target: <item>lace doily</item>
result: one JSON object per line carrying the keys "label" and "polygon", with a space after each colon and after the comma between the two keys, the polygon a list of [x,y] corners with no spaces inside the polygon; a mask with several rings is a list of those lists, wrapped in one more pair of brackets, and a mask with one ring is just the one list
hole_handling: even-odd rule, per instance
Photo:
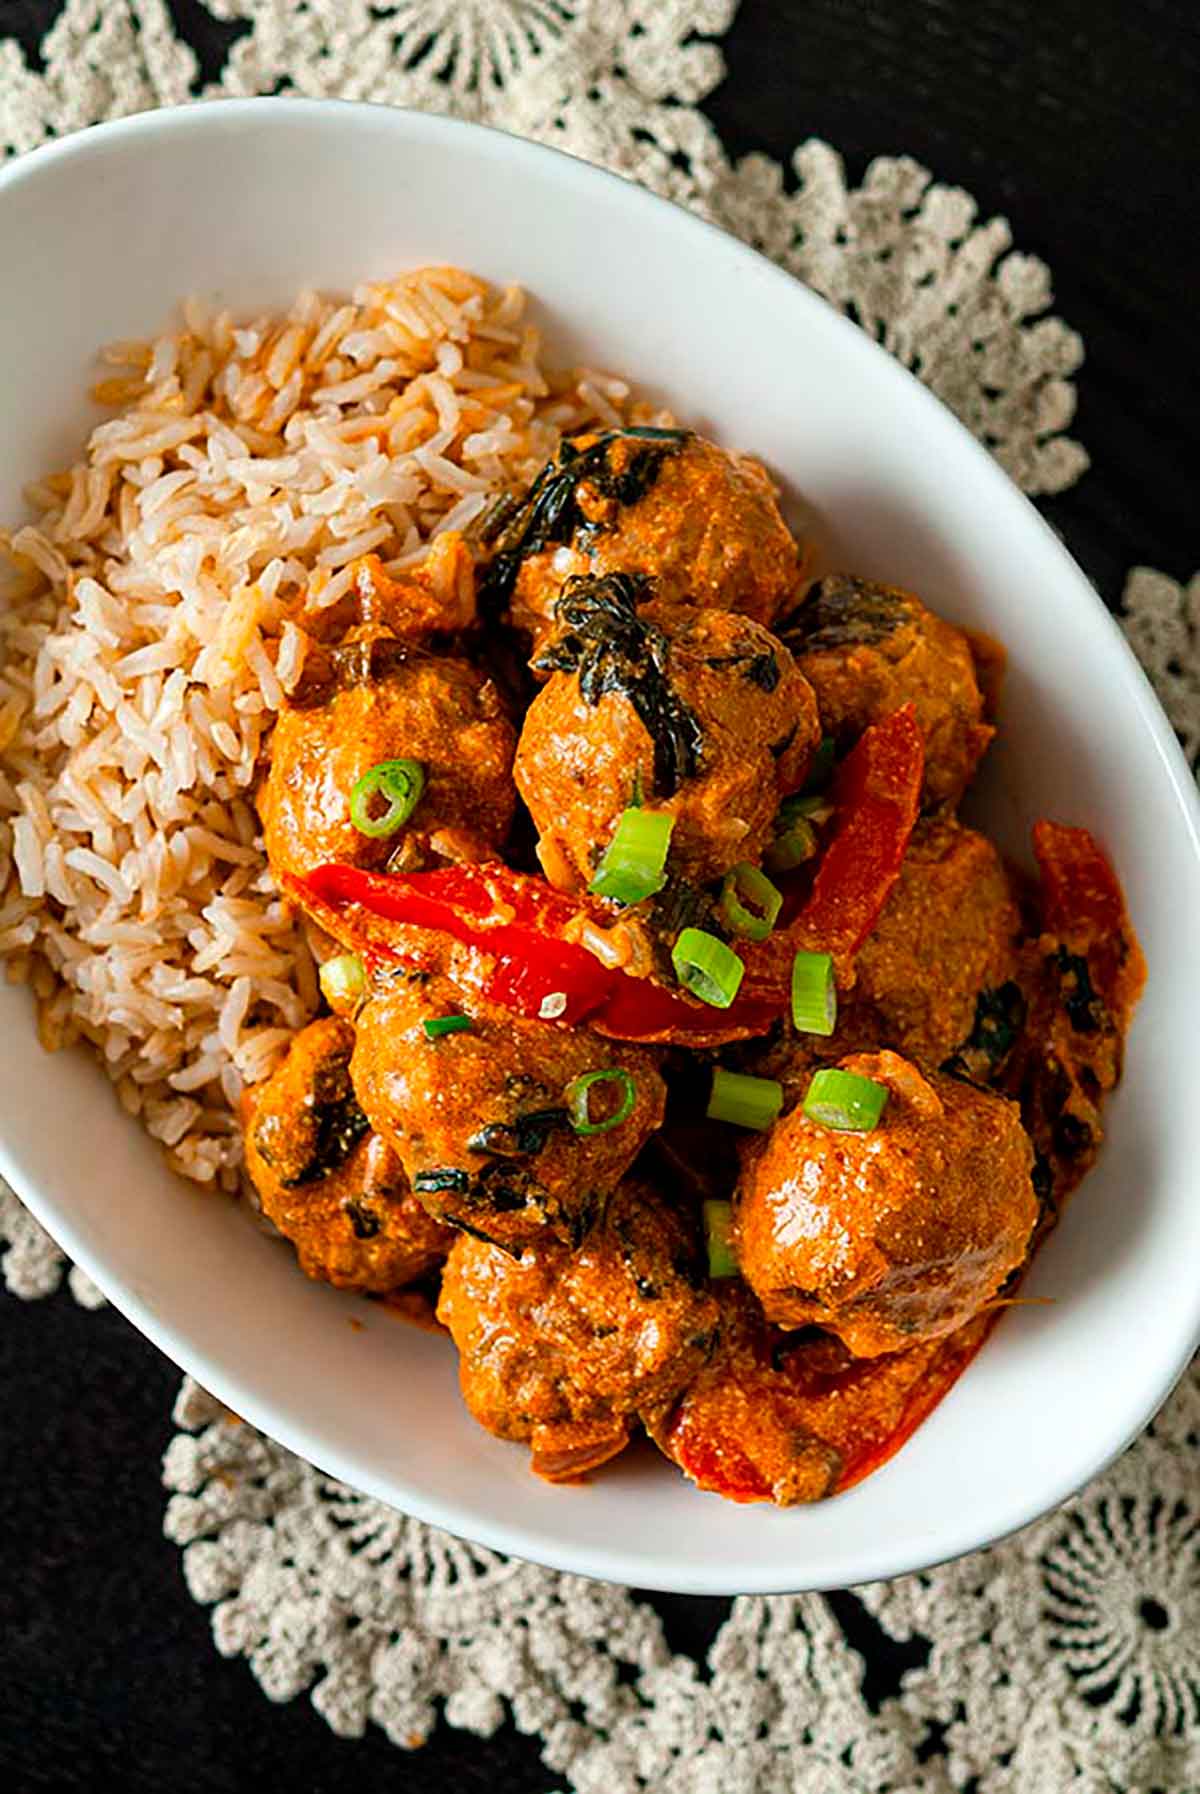
{"label": "lace doily", "polygon": [[1195,574],[1186,587],[1154,569],[1138,566],[1129,573],[1123,595],[1124,631],[1155,688],[1159,699],[1193,766],[1200,760],[1200,573]]}
{"label": "lace doily", "polygon": [[1200,1438],[1200,1376],[1193,1371],[1138,1447],[1080,1497],[1009,1542],[946,1567],[858,1591],[858,1598],[889,1638],[924,1645],[928,1657],[875,1712],[863,1696],[863,1666],[824,1596],[737,1598],[702,1668],[670,1652],[655,1612],[626,1592],[518,1563],[430,1530],[335,1482],[236,1420],[186,1378],[174,1413],[180,1429],[164,1457],[168,1536],[182,1546],[189,1590],[213,1607],[213,1634],[220,1652],[245,1655],[268,1696],[285,1700],[311,1687],[313,1703],[337,1733],[356,1737],[371,1720],[404,1748],[424,1742],[441,1704],[448,1723],[487,1737],[510,1715],[519,1729],[540,1736],[545,1762],[582,1794],[944,1794],[971,1784],[988,1794],[1112,1794],[1112,1790],[1180,1790],[1200,1784],[1200,1509],[1193,1457]]}
{"label": "lace doily", "polygon": [[[1200,1440],[1200,1377],[1194,1372],[1140,1443],[1077,1500],[1004,1545],[941,1569],[858,1592],[862,1620],[921,1650],[894,1695],[868,1702],[862,1658],[847,1643],[836,1604],[820,1596],[735,1600],[704,1665],[672,1653],[654,1609],[625,1592],[539,1569],[457,1542],[332,1481],[224,1412],[185,1378],[164,1470],[167,1535],[180,1545],[191,1594],[213,1607],[213,1635],[223,1655],[244,1655],[271,1699],[310,1698],[336,1733],[354,1737],[373,1722],[406,1749],[422,1743],[438,1720],[486,1738],[507,1720],[540,1739],[546,1764],[581,1794],[897,1794],[1112,1794],[1200,1787],[1200,1528],[1193,1463]],[[641,181],[757,245],[870,330],[950,405],[1031,495],[1063,491],[1086,467],[1085,451],[1067,437],[1082,344],[1050,311],[1050,279],[1042,263],[1014,252],[1003,220],[978,221],[974,201],[906,158],[880,158],[853,189],[834,149],[811,140],[795,152],[790,173],[762,156],[732,162],[696,105],[724,72],[716,39],[731,22],[734,0],[207,0],[210,14],[234,28],[222,70],[206,85],[163,0],[68,0],[32,69],[13,40],[0,40],[0,153],[13,153],[97,120],[187,99],[286,91],[384,100],[481,119],[563,147]],[[1125,627],[1193,761],[1200,752],[1200,574],[1187,587],[1138,567],[1125,586]],[[65,1275],[81,1303],[103,1300],[3,1185],[0,1192],[0,1262],[8,1288],[26,1299],[53,1293]]]}

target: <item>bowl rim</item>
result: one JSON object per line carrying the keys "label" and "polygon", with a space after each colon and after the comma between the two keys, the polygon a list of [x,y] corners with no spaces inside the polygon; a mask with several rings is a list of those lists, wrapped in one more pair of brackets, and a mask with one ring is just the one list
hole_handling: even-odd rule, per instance
{"label": "bowl rim", "polygon": [[[380,103],[286,96],[188,102],[111,120],[37,147],[0,168],[0,200],[59,164],[87,158],[99,144],[219,130],[228,119],[271,123],[283,117],[325,130],[368,114],[376,125],[387,117],[402,138],[433,145],[472,140],[494,159],[549,172],[562,183],[620,189],[621,203],[656,226],[707,240],[707,252],[737,263],[742,278],[788,294],[788,303],[807,313],[811,326],[855,343],[854,354],[874,356],[874,376],[953,428],[959,452],[988,467],[998,502],[1018,507],[1058,562],[1060,575],[1086,592],[1098,629],[1108,630],[1114,669],[1149,735],[1195,858],[1200,862],[1200,795],[1180,745],[1115,619],[1056,533],[985,448],[922,382],[865,332],[766,256],[703,218],[628,179],[564,152],[487,125]],[[234,1366],[215,1363],[209,1350],[195,1347],[108,1267],[51,1192],[44,1191],[0,1137],[0,1170],[70,1258],[88,1274],[118,1310],[170,1359],[258,1429],[350,1485],[429,1524],[492,1549],[566,1572],[622,1583],[631,1581],[631,1561],[621,1549],[548,1543],[533,1524],[483,1516],[452,1498],[435,1497],[373,1473],[369,1465],[311,1435],[306,1424],[279,1415]],[[1076,1450],[1053,1479],[1037,1483],[1037,1493],[1010,1500],[1004,1519],[989,1521],[983,1531],[967,1518],[943,1530],[935,1547],[911,1548],[900,1562],[884,1538],[843,1567],[834,1559],[827,1574],[804,1578],[782,1564],[731,1577],[718,1565],[696,1564],[691,1574],[657,1581],[644,1558],[635,1566],[637,1587],[701,1595],[780,1594],[861,1584],[929,1568],[993,1544],[1057,1507],[1118,1458],[1165,1401],[1200,1343],[1200,1284],[1189,1315],[1180,1317],[1177,1350],[1121,1414],[1089,1431],[1090,1447]]]}

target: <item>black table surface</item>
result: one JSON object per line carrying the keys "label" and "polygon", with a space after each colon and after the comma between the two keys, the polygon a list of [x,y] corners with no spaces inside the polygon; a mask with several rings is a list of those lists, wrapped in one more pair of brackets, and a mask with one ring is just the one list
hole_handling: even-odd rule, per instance
{"label": "black table surface", "polygon": [[[1043,507],[1110,604],[1116,605],[1127,569],[1142,562],[1184,579],[1196,571],[1200,422],[1197,361],[1200,13],[1174,0],[838,0],[745,0],[724,45],[729,74],[704,107],[731,153],[761,150],[785,162],[796,143],[813,134],[841,149],[853,180],[876,154],[907,153],[975,196],[983,215],[1006,214],[1018,248],[1043,256],[1054,274],[1055,310],[1082,334],[1087,352],[1073,434],[1087,446],[1093,465],[1077,487]],[[534,1743],[507,1730],[488,1743],[441,1727],[423,1752],[405,1755],[374,1729],[360,1742],[337,1740],[304,1699],[272,1707],[242,1661],[222,1661],[211,1644],[208,1613],[185,1593],[178,1550],[163,1539],[159,1465],[180,1373],[111,1309],[88,1314],[65,1293],[38,1304],[0,1298],[0,1788],[24,1791],[120,1788],[156,1794],[180,1780],[195,1794],[268,1786],[321,1794],[374,1787],[532,1792],[552,1785]],[[889,1692],[905,1663],[851,1596],[833,1598],[851,1641],[868,1657],[868,1699]],[[675,1646],[701,1655],[728,1608],[722,1601],[654,1598]],[[170,10],[209,73],[232,33],[194,0],[171,0]],[[0,0],[0,37],[16,36],[31,55],[58,8],[44,0]]]}

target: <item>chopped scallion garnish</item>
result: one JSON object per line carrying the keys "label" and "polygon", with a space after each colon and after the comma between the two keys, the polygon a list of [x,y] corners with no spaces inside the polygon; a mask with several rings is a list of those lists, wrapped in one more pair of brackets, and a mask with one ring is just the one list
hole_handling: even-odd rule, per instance
{"label": "chopped scallion garnish", "polygon": [[885,1086],[865,1077],[836,1068],[825,1068],[814,1073],[803,1106],[803,1113],[807,1118],[835,1131],[868,1132],[876,1126],[888,1101],[889,1091]]}
{"label": "chopped scallion garnish", "polygon": [[825,793],[799,794],[787,799],[780,805],[779,818],[781,826],[789,826],[799,817],[815,822],[827,821],[835,809]]}
{"label": "chopped scallion garnish", "polygon": [[472,1026],[471,1018],[464,1014],[453,1014],[444,1016],[424,1019],[422,1025],[426,1039],[431,1040],[455,1033],[469,1031]]}
{"label": "chopped scallion garnish", "polygon": [[629,905],[634,904],[662,889],[666,881],[665,867],[675,817],[663,811],[650,811],[635,805],[623,811],[589,887],[591,893]]}
{"label": "chopped scallion garnish", "polygon": [[715,935],[694,927],[687,927],[681,931],[672,949],[672,962],[681,984],[699,999],[714,1007],[728,1008],[736,997],[744,975],[744,964],[737,954]]}
{"label": "chopped scallion garnish", "polygon": [[702,1209],[710,1279],[721,1279],[736,1276],[740,1273],[731,1242],[732,1218],[732,1203],[727,1200],[708,1199],[703,1202]]}
{"label": "chopped scallion garnish", "polygon": [[722,917],[730,931],[736,935],[754,941],[763,941],[770,935],[783,903],[783,895],[760,870],[748,863],[741,863],[725,875],[722,885],[719,907]]}
{"label": "chopped scallion garnish", "polygon": [[348,953],[331,958],[322,964],[319,971],[320,988],[331,1009],[337,1014],[353,1009],[361,999],[365,990],[365,973],[362,961],[357,954]]}
{"label": "chopped scallion garnish", "polygon": [[[632,1112],[636,1100],[637,1088],[633,1076],[623,1068],[609,1068],[579,1075],[568,1085],[565,1094],[571,1126],[580,1136],[593,1136],[607,1132],[624,1122]],[[616,1111],[600,1120],[593,1120],[591,1112],[591,1094],[595,1086],[607,1083],[617,1084],[622,1091]]]}
{"label": "chopped scallion garnish", "polygon": [[[418,761],[403,758],[381,762],[373,766],[356,781],[350,793],[350,820],[359,832],[371,838],[389,837],[406,823],[419,802],[425,787],[424,769]],[[382,799],[386,804],[386,809],[377,810],[377,802]]]}
{"label": "chopped scallion garnish", "polygon": [[769,870],[777,874],[788,872],[812,858],[816,851],[816,837],[811,824],[805,817],[797,816],[770,842],[763,859]]}
{"label": "chopped scallion garnish", "polygon": [[831,955],[825,953],[800,951],[796,955],[793,966],[791,992],[792,1015],[795,1028],[801,1032],[828,1037],[833,1034],[837,1019],[837,996]]}
{"label": "chopped scallion garnish", "polygon": [[708,1119],[726,1122],[756,1131],[765,1131],[771,1127],[781,1112],[783,1101],[783,1088],[776,1080],[732,1072],[717,1066],[713,1072],[711,1092],[706,1112]]}

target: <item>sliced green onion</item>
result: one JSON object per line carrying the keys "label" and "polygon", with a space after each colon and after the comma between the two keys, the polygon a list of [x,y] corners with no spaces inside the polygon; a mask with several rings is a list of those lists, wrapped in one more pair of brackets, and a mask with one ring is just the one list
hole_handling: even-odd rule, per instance
{"label": "sliced green onion", "polygon": [[772,872],[783,873],[794,869],[813,857],[816,851],[816,837],[810,822],[802,817],[796,817],[769,845],[764,856],[765,863]]}
{"label": "sliced green onion", "polygon": [[826,1068],[814,1073],[803,1106],[803,1113],[807,1118],[835,1131],[869,1132],[878,1123],[888,1100],[889,1092],[886,1087],[870,1079],[835,1068]]}
{"label": "sliced green onion", "polygon": [[798,818],[804,818],[810,821],[820,822],[828,820],[833,813],[833,806],[824,793],[802,794],[784,800],[779,812],[779,821],[784,827],[789,826]]}
{"label": "sliced green onion", "polygon": [[710,1278],[719,1279],[736,1276],[740,1273],[731,1243],[732,1207],[731,1201],[711,1199],[703,1202],[702,1209]]}
{"label": "sliced green onion", "polygon": [[331,1009],[337,1012],[353,1008],[363,996],[365,989],[365,973],[363,963],[358,955],[350,953],[331,958],[323,963],[319,970],[319,982],[321,990]]}
{"label": "sliced green onion", "polygon": [[666,881],[665,867],[675,817],[661,811],[648,811],[636,805],[624,810],[618,819],[614,833],[588,888],[591,893],[613,899],[625,905],[634,904],[662,889]]}
{"label": "sliced green onion", "polygon": [[740,987],[745,968],[737,954],[715,935],[692,926],[681,931],[672,949],[672,963],[681,984],[693,994],[709,1005],[720,1008],[730,1007]]}
{"label": "sliced green onion", "polygon": [[726,874],[722,884],[719,908],[725,923],[734,934],[753,941],[763,941],[770,935],[783,903],[783,895],[760,870],[748,863],[741,863]]}
{"label": "sliced green onion", "polygon": [[[419,762],[409,759],[397,759],[381,762],[373,766],[355,782],[350,795],[350,820],[359,832],[371,838],[381,838],[393,834],[407,822],[421,798],[425,784],[424,770]],[[375,799],[386,800],[387,808],[378,814],[374,813]]]}
{"label": "sliced green onion", "polygon": [[444,1016],[424,1019],[422,1025],[426,1039],[431,1040],[455,1033],[469,1031],[472,1026],[471,1018],[464,1014],[453,1014]]}
{"label": "sliced green onion", "polygon": [[835,757],[835,744],[832,736],[825,736],[821,740],[814,753],[804,788],[806,793],[822,791],[829,782],[833,772]]}
{"label": "sliced green onion", "polygon": [[783,1101],[782,1085],[775,1080],[732,1072],[716,1066],[713,1072],[711,1092],[706,1112],[708,1119],[726,1122],[756,1131],[765,1131],[771,1127],[781,1112]]}
{"label": "sliced green onion", "polygon": [[833,1034],[837,1019],[837,996],[831,955],[824,953],[801,951],[796,954],[792,970],[791,999],[793,1023],[798,1031],[827,1037]]}
{"label": "sliced green onion", "polygon": [[[608,1132],[626,1120],[634,1108],[637,1091],[635,1080],[625,1068],[609,1068],[580,1075],[569,1084],[565,1093],[571,1126],[580,1136],[592,1136]],[[612,1114],[600,1120],[591,1119],[591,1093],[594,1087],[605,1082],[619,1085],[622,1093],[618,1107]]]}

